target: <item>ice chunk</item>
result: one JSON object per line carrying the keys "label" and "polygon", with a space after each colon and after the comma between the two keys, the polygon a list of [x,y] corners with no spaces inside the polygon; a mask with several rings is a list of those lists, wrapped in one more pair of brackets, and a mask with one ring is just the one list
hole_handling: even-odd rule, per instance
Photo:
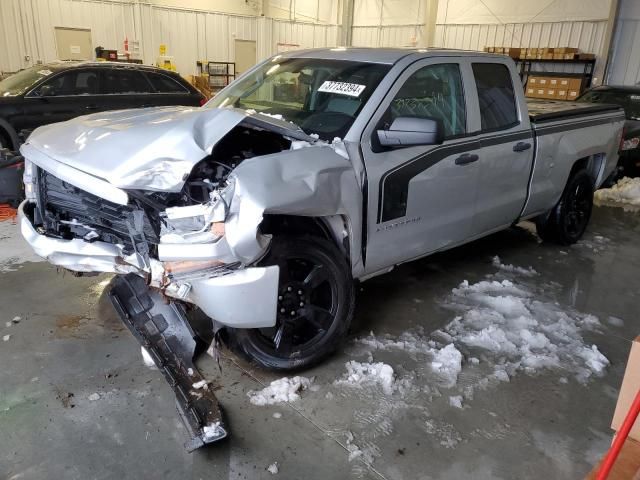
{"label": "ice chunk", "polygon": [[374,363],[363,363],[355,361],[350,361],[345,364],[347,372],[339,379],[334,382],[337,385],[360,386],[366,386],[379,385],[385,394],[390,395],[398,388],[395,382],[394,372],[392,367],[382,362]]}
{"label": "ice chunk", "polygon": [[463,408],[463,398],[460,394],[456,396],[450,396],[449,398],[449,402],[450,406],[461,409]]}
{"label": "ice chunk", "polygon": [[291,378],[285,377],[271,382],[270,385],[258,391],[249,391],[247,394],[252,404],[259,406],[271,405],[273,404],[298,401],[300,397],[299,393],[309,388],[311,381],[309,378],[298,376]]}
{"label": "ice chunk", "polygon": [[454,344],[450,344],[436,351],[430,365],[439,375],[445,388],[450,388],[456,385],[458,375],[462,368],[462,353],[456,348]]}
{"label": "ice chunk", "polygon": [[100,399],[100,395],[97,393],[93,393],[88,396],[88,400],[92,401],[96,401]]}
{"label": "ice chunk", "polygon": [[275,462],[273,463],[267,467],[267,471],[273,475],[278,474],[279,471],[278,464],[279,463]]}

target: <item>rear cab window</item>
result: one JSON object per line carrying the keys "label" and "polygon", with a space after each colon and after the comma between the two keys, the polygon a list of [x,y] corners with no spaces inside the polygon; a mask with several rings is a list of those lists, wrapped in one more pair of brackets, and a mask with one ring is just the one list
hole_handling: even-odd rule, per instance
{"label": "rear cab window", "polygon": [[509,129],[519,124],[516,99],[510,71],[506,65],[499,63],[472,63],[472,68],[477,90],[481,121],[481,132]]}

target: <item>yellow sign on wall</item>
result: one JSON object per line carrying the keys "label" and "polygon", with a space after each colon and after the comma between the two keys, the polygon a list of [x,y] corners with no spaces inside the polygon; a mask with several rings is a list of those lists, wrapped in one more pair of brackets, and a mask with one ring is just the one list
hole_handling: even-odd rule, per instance
{"label": "yellow sign on wall", "polygon": [[161,56],[165,56],[167,51],[166,44],[160,44],[159,49],[159,55]]}

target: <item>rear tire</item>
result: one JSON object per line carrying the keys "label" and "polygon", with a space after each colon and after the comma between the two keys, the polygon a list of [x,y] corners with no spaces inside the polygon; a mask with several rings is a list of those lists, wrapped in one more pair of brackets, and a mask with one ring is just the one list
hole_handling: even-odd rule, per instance
{"label": "rear tire", "polygon": [[536,220],[537,234],[545,241],[566,245],[574,244],[582,237],[587,226],[592,212],[593,202],[593,182],[589,174],[584,170],[580,170],[572,175],[569,179],[561,198],[555,207],[547,213],[540,216]]}
{"label": "rear tire", "polygon": [[309,367],[323,360],[337,349],[344,339],[353,316],[355,301],[355,291],[350,269],[343,254],[328,240],[310,236],[273,238],[270,251],[260,265],[279,265],[280,271],[276,327],[257,329],[227,329],[226,339],[230,348],[267,369],[286,371]]}

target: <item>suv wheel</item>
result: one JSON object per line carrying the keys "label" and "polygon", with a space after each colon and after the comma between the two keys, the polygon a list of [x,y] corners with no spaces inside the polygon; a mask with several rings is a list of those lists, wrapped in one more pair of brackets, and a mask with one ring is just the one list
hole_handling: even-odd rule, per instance
{"label": "suv wheel", "polygon": [[342,253],[328,240],[305,236],[306,237],[273,238],[269,253],[260,264],[265,265],[278,265],[280,269],[276,326],[270,328],[254,329],[227,329],[227,340],[231,348],[266,368],[277,370],[292,370],[311,366],[335,351],[345,337],[353,315],[355,300],[354,286],[349,267]]}

